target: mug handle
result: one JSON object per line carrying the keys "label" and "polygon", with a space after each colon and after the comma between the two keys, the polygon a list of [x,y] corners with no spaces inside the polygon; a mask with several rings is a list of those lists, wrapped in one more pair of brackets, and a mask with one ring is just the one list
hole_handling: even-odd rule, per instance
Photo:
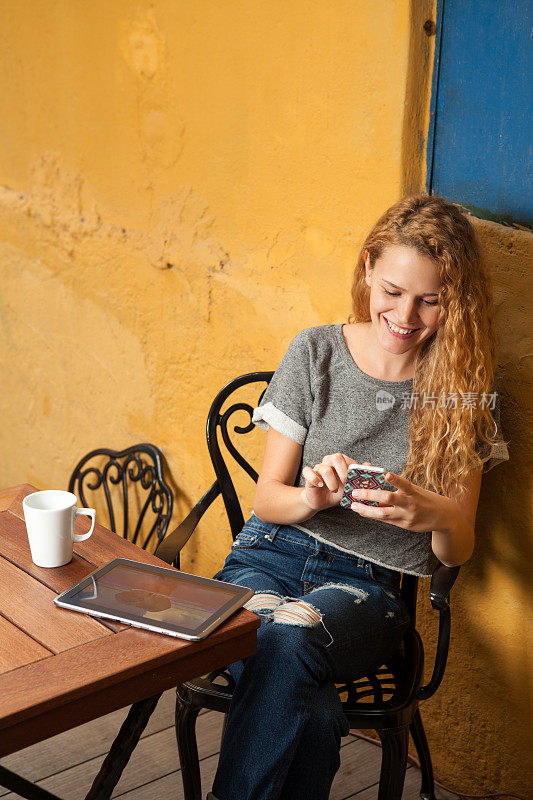
{"label": "mug handle", "polygon": [[75,519],[81,515],[86,515],[92,518],[92,524],[90,529],[88,533],[82,534],[77,534],[73,533],[73,541],[80,542],[85,540],[89,538],[93,532],[95,523],[95,509],[87,508],[77,508],[75,511]]}

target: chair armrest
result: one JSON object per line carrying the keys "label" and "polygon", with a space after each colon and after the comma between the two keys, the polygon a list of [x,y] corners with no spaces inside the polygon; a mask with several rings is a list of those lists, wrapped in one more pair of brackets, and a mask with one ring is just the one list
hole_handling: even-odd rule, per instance
{"label": "chair armrest", "polygon": [[442,611],[448,605],[449,595],[461,568],[459,566],[449,567],[439,562],[432,575],[430,587],[430,598],[432,606],[435,610]]}
{"label": "chair armrest", "polygon": [[209,489],[196,504],[181,523],[159,543],[154,553],[157,557],[170,564],[179,564],[179,553],[192,535],[198,523],[205,512],[220,493],[220,487],[217,479]]}
{"label": "chair armrest", "polygon": [[425,700],[432,696],[437,690],[443,678],[446,666],[449,647],[451,626],[451,616],[449,604],[449,595],[460,570],[460,566],[448,567],[440,562],[432,574],[430,589],[430,599],[432,607],[439,612],[439,627],[437,647],[434,667],[430,681],[424,686],[418,688],[418,700]]}

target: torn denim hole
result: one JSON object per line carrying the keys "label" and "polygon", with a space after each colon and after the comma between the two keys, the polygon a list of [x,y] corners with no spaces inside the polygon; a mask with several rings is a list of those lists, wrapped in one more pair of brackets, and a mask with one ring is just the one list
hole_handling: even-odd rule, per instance
{"label": "torn denim hole", "polygon": [[263,612],[267,613],[272,611],[280,605],[283,601],[283,597],[271,592],[266,593],[257,593],[248,601],[244,604],[244,608],[255,613]]}
{"label": "torn denim hole", "polygon": [[287,600],[287,601],[280,605],[274,610],[272,615],[274,623],[290,625],[294,625],[302,627],[317,627],[320,623],[331,639],[327,646],[328,648],[334,641],[331,634],[324,623],[322,613],[316,608],[306,601],[299,599]]}
{"label": "torn denim hole", "polygon": [[294,599],[296,600],[290,600],[279,606],[275,609],[274,616],[274,621],[283,623],[313,627],[319,624],[322,618],[322,614],[310,604],[302,600]]}
{"label": "torn denim hole", "polygon": [[330,589],[336,589],[348,592],[356,596],[358,599],[355,600],[356,603],[360,603],[368,598],[368,592],[365,591],[356,587],[344,584],[339,584],[329,583],[324,585],[316,587],[313,591],[314,593],[321,590]]}

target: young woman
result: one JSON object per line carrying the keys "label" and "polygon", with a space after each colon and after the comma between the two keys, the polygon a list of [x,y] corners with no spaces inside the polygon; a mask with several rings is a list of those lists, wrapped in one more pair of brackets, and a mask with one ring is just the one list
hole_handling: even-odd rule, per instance
{"label": "young woman", "polygon": [[[438,561],[450,566],[464,564],[473,553],[475,519],[482,472],[509,456],[499,428],[499,408],[493,386],[495,359],[490,282],[480,259],[474,229],[464,212],[441,198],[422,195],[400,200],[381,217],[365,241],[356,266],[352,291],[353,311],[348,324],[305,329],[294,338],[252,419],[268,431],[264,458],[254,498],[254,509],[216,578],[248,586],[257,592],[247,606],[261,616],[257,654],[230,667],[236,686],[211,797],[220,800],[326,800],[339,763],[340,738],[349,732],[335,684],[358,677],[380,666],[398,647],[410,621],[399,592],[401,572],[429,577]],[[351,510],[339,506],[349,464],[354,462],[384,467],[396,491],[364,489],[354,492]],[[379,506],[365,505],[361,500],[379,500]]]}

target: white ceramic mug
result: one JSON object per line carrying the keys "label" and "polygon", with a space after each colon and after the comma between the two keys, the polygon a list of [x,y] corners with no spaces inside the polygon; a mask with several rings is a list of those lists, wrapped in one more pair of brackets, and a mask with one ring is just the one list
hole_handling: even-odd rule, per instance
{"label": "white ceramic mug", "polygon": [[[91,536],[95,523],[95,509],[87,508],[77,508],[77,498],[73,493],[61,490],[46,490],[30,494],[23,499],[23,508],[32,559],[37,566],[50,568],[65,565],[71,561],[73,552],[73,542],[83,541]],[[88,533],[80,535],[74,533],[75,519],[80,515],[86,515],[92,518],[92,524]]]}

